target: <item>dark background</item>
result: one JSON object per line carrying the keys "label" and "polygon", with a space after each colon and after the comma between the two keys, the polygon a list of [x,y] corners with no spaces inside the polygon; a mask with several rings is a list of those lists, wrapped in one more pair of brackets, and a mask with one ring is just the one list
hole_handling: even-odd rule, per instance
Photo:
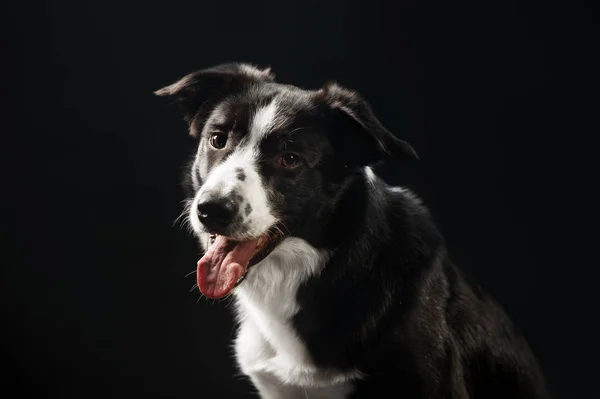
{"label": "dark background", "polygon": [[9,371],[2,371],[2,396],[76,398],[103,397],[243,397],[252,389],[236,372],[229,347],[234,328],[228,303],[200,301],[198,291],[190,291],[198,250],[193,239],[174,221],[181,211],[180,176],[185,159],[195,150],[177,110],[151,93],[192,71],[222,62],[243,61],[272,66],[280,81],[316,89],[330,78],[364,93],[387,128],[411,142],[423,161],[401,170],[389,165],[380,170],[385,179],[413,187],[431,208],[456,261],[496,297],[527,336],[558,398],[589,398],[597,384],[597,305],[595,285],[598,261],[594,211],[597,206],[594,136],[598,136],[598,91],[596,86],[598,42],[593,36],[597,19],[585,6],[551,0],[536,2],[513,1],[384,2],[299,1],[88,2],[6,2],[2,7],[4,124],[2,136],[2,358]]}

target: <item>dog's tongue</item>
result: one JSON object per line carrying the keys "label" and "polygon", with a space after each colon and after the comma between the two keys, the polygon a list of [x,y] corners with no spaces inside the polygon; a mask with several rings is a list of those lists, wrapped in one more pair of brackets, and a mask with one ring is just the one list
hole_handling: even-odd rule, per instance
{"label": "dog's tongue", "polygon": [[237,282],[244,274],[248,266],[249,262],[257,247],[258,239],[240,242],[230,240],[223,236],[218,235],[214,242],[202,258],[198,261],[197,268],[197,280],[199,289],[203,295],[209,298],[222,298],[229,294]]}

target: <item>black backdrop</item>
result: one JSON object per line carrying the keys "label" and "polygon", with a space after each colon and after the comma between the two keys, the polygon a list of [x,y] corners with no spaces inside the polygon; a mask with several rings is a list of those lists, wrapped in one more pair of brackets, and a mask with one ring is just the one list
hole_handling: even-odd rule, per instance
{"label": "black backdrop", "polygon": [[10,371],[3,372],[3,398],[14,388],[14,395],[64,398],[105,397],[245,397],[252,389],[236,372],[229,347],[234,327],[227,303],[199,300],[192,275],[198,253],[194,240],[173,222],[181,210],[180,172],[184,161],[194,147],[177,112],[151,92],[193,70],[228,61],[243,61],[272,66],[280,81],[315,89],[330,78],[364,93],[389,129],[413,143],[423,160],[408,171],[385,165],[380,171],[386,179],[412,187],[426,200],[446,237],[453,257],[503,304],[531,342],[554,391],[562,398],[585,398],[596,383],[594,358],[597,340],[594,276],[598,261],[593,249],[597,238],[592,220],[595,152],[591,137],[598,135],[594,61],[598,42],[593,39],[595,17],[584,7],[554,1],[526,2],[499,1],[397,2],[391,6],[375,0],[358,4],[337,1],[143,2],[30,2],[3,4],[3,14],[5,122],[2,134],[2,273],[3,360]]}

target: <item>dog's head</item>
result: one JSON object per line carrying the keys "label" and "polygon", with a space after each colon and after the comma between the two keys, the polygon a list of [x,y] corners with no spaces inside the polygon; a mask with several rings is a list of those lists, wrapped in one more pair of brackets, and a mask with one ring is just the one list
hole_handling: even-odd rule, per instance
{"label": "dog's head", "polygon": [[[229,293],[245,273],[248,267],[261,261],[288,235],[310,240],[317,231],[323,231],[322,223],[331,212],[346,182],[362,167],[390,157],[417,157],[412,147],[386,130],[374,115],[370,107],[357,93],[331,83],[319,90],[311,91],[276,83],[269,69],[262,70],[248,64],[224,64],[187,75],[177,82],[160,90],[155,94],[170,97],[178,104],[189,127],[190,134],[198,139],[197,155],[190,172],[194,195],[189,211],[189,219],[207,253],[198,264],[198,281],[201,292],[209,297],[223,297]],[[210,235],[213,244],[207,244]]]}

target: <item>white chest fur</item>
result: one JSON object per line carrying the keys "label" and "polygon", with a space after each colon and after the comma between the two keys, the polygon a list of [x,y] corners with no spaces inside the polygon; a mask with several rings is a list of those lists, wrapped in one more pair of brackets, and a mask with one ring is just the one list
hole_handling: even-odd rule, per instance
{"label": "white chest fur", "polygon": [[302,239],[288,237],[273,253],[250,270],[246,279],[235,291],[238,318],[240,325],[235,342],[236,357],[242,371],[251,378],[263,398],[344,398],[351,390],[351,379],[359,377],[359,373],[341,373],[334,370],[323,370],[314,365],[304,345],[290,324],[290,319],[298,310],[296,299],[296,292],[300,284],[310,276],[319,273],[329,256],[327,252],[315,249]]}

